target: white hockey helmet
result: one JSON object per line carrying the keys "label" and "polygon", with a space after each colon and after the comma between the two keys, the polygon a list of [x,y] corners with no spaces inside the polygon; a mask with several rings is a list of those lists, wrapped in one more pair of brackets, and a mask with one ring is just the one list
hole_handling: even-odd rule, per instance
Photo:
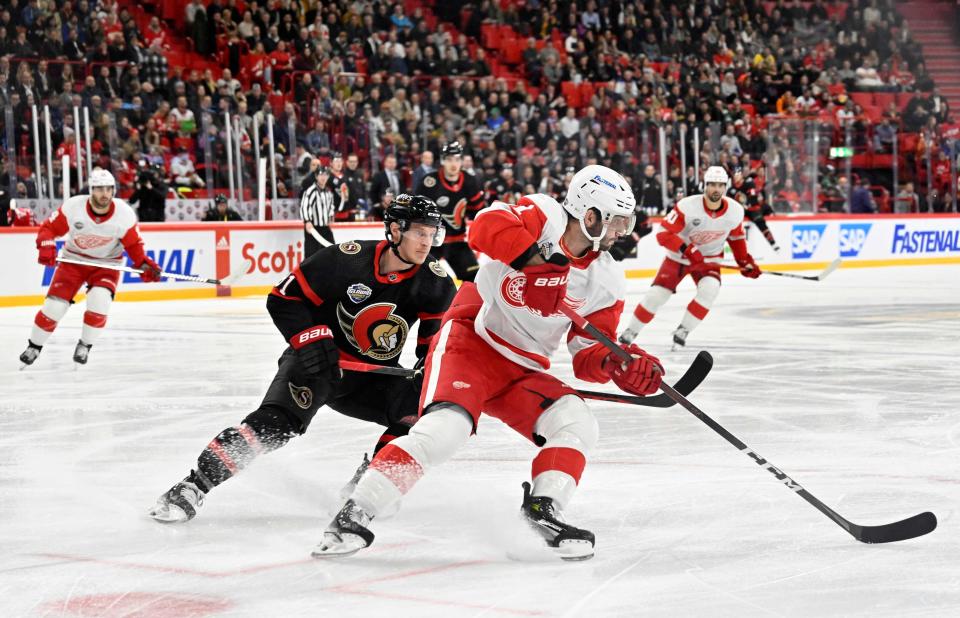
{"label": "white hockey helmet", "polygon": [[704,186],[709,183],[722,183],[729,187],[730,179],[724,167],[720,166],[710,166],[706,171],[703,178]]}
{"label": "white hockey helmet", "polygon": [[[622,175],[607,167],[599,165],[588,165],[574,174],[569,186],[563,205],[566,211],[580,222],[581,230],[586,237],[593,242],[593,250],[599,250],[599,243],[606,234],[609,226],[617,217],[625,218],[624,224],[628,233],[634,229],[636,200],[629,185]],[[584,220],[586,213],[591,207],[600,213],[603,228],[598,236],[591,235],[586,228]]]}
{"label": "white hockey helmet", "polygon": [[88,184],[91,189],[95,187],[107,187],[107,186],[116,188],[116,183],[113,175],[108,171],[101,168],[94,168],[91,173]]}

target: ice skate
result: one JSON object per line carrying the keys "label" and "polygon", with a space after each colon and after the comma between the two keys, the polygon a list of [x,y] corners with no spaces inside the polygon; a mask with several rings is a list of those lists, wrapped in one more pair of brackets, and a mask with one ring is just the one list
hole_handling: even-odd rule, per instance
{"label": "ice skate", "polygon": [[686,340],[689,333],[688,329],[682,326],[678,326],[676,330],[672,333],[673,344],[674,344],[672,349],[675,351],[680,348],[685,346]]}
{"label": "ice skate", "polygon": [[79,340],[74,352],[73,357],[74,362],[79,365],[83,365],[87,363],[90,350],[92,348],[92,344],[88,345],[81,340]]}
{"label": "ice skate", "polygon": [[531,496],[531,483],[523,482],[524,496],[521,512],[527,521],[544,539],[548,547],[552,549],[561,559],[568,561],[577,561],[591,559],[594,555],[595,537],[593,533],[570,525],[563,521],[551,498]]}
{"label": "ice skate", "polygon": [[157,499],[157,504],[149,511],[148,515],[160,523],[182,523],[194,518],[197,512],[204,502],[204,493],[193,483],[185,480],[178,483]]}
{"label": "ice skate", "polygon": [[28,340],[28,346],[20,356],[19,359],[22,364],[21,370],[33,364],[43,347],[39,346]]}
{"label": "ice skate", "polygon": [[618,341],[622,344],[630,345],[636,338],[638,334],[638,331],[628,327],[619,335]]}
{"label": "ice skate", "polygon": [[352,555],[371,544],[376,536],[367,527],[373,518],[369,515],[352,500],[348,500],[341,510],[326,529],[322,540],[311,553],[312,557],[317,558],[344,557]]}

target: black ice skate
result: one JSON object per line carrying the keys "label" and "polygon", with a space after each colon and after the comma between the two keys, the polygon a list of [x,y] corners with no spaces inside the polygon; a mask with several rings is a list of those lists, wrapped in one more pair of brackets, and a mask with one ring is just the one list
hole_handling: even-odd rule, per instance
{"label": "black ice skate", "polygon": [[82,365],[87,363],[90,350],[92,348],[92,344],[85,344],[82,340],[78,340],[78,342],[73,355],[73,359],[75,363]]}
{"label": "black ice skate", "polygon": [[43,347],[39,346],[28,340],[28,346],[24,352],[20,355],[19,359],[22,364],[21,370],[22,369],[33,364]]}
{"label": "black ice skate", "polygon": [[592,532],[574,527],[562,521],[562,517],[556,509],[552,499],[547,497],[535,497],[531,495],[531,483],[523,482],[524,496],[521,512],[530,525],[544,538],[547,544],[561,559],[569,561],[577,561],[591,559],[594,555],[595,537]]}
{"label": "black ice skate", "polygon": [[178,483],[158,498],[157,503],[154,508],[149,511],[149,516],[162,523],[182,523],[188,521],[194,517],[204,501],[204,492],[200,490],[198,486],[190,481],[185,480]]}
{"label": "black ice skate", "polygon": [[376,536],[367,527],[373,518],[352,500],[348,500],[341,510],[326,529],[322,540],[311,553],[312,557],[317,558],[345,557],[352,555],[358,551],[371,545]]}
{"label": "black ice skate", "polygon": [[672,337],[674,345],[673,348],[675,350],[681,347],[685,346],[686,339],[689,333],[688,329],[682,326],[678,326],[676,330],[673,332]]}

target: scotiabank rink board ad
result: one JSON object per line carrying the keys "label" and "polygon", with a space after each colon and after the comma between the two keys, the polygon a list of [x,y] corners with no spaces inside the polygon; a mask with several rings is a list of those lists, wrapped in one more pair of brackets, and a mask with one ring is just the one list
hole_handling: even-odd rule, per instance
{"label": "scotiabank rink board ad", "polygon": [[[140,227],[147,251],[165,272],[223,280],[224,286],[165,279],[158,283],[143,283],[135,273],[122,273],[117,300],[152,300],[265,294],[303,259],[304,231],[299,221],[274,222],[145,224]],[[765,269],[818,270],[839,257],[845,267],[920,266],[960,262],[960,215],[918,215],[769,217],[768,223],[780,250],[775,252],[759,231],[747,225],[748,248]],[[0,306],[41,304],[53,275],[53,269],[36,263],[36,228],[0,228]],[[660,222],[653,220],[653,232],[645,236],[638,245],[636,257],[627,258],[623,263],[628,278],[652,278],[666,253],[656,240]],[[336,241],[383,239],[383,223],[355,223],[334,225]]]}

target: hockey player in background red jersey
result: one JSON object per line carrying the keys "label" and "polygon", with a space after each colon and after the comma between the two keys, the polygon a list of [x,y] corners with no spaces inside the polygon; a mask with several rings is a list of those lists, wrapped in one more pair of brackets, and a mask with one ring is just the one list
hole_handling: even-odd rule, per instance
{"label": "hockey player in background red jersey", "polygon": [[655,278],[651,288],[635,309],[627,327],[620,336],[620,343],[631,344],[643,326],[652,320],[656,312],[676,290],[677,285],[689,273],[697,287],[696,296],[688,305],[681,323],[673,333],[674,345],[683,346],[689,333],[705,318],[718,294],[720,287],[720,263],[723,258],[723,244],[728,241],[743,277],[758,278],[761,271],[748,251],[743,229],[744,207],[734,199],[724,197],[729,181],[725,168],[714,166],[707,169],[704,175],[705,193],[681,199],[663,221],[657,240],[668,252]]}
{"label": "hockey player in background red jersey", "polygon": [[42,223],[36,239],[39,264],[56,268],[44,304],[36,315],[27,348],[19,357],[24,366],[32,364],[64,315],[82,285],[87,284],[86,309],[80,338],[75,349],[73,359],[77,364],[85,364],[92,346],[102,331],[119,281],[120,272],[112,269],[57,262],[56,238],[66,235],[63,256],[120,265],[124,249],[135,266],[145,270],[141,276],[144,282],[159,281],[161,271],[155,261],[146,255],[134,211],[125,201],[115,198],[115,180],[110,172],[97,168],[92,171],[89,181],[90,195],[79,195],[69,198],[49,217]]}
{"label": "hockey player in background red jersey", "polygon": [[582,560],[594,556],[594,534],[565,523],[560,513],[573,497],[590,451],[598,440],[598,425],[591,411],[575,390],[547,372],[552,354],[565,339],[572,356],[575,377],[603,384],[611,379],[623,390],[641,396],[657,391],[663,373],[658,360],[632,345],[623,347],[635,357],[632,363],[620,364],[603,345],[575,327],[558,309],[564,302],[610,336],[615,333],[623,307],[624,276],[608,252],[617,239],[633,230],[635,199],[623,176],[605,167],[591,164],[574,175],[563,205],[543,194],[525,196],[514,206],[498,201],[479,213],[470,230],[470,246],[493,259],[480,267],[474,284],[463,283],[427,356],[421,400],[421,418],[406,437],[399,438],[380,451],[312,554],[316,557],[349,555],[369,545],[375,536],[367,527],[372,519],[409,490],[426,471],[449,459],[475,430],[481,412],[498,418],[541,449],[532,462],[531,483],[524,483],[523,515],[561,559]]}

